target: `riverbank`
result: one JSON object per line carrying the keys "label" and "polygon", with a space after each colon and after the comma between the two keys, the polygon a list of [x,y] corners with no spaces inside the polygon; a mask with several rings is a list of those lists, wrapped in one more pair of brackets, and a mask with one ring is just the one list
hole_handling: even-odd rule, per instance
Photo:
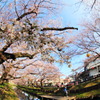
{"label": "riverbank", "polygon": [[[46,99],[51,100],[67,100],[67,99],[71,100],[71,98],[74,100],[100,100],[100,95],[96,95],[94,97],[94,94],[98,94],[98,93],[100,94],[100,89],[95,90],[87,92],[81,94],[77,93],[72,95],[69,95],[68,97],[64,95],[63,90],[62,88],[57,91],[56,92],[54,91],[58,89],[56,88],[51,88],[53,87],[48,88],[44,88],[44,89],[32,87],[22,86],[16,86],[18,87],[15,89],[12,87],[15,85],[7,84],[1,84],[0,87],[0,100],[28,100],[26,98],[28,97],[24,95],[23,95],[22,91],[26,92],[28,95],[32,95],[33,97],[37,97],[41,99],[39,100],[48,100]],[[22,92],[19,92],[19,95],[17,92],[19,91],[15,91],[13,90],[17,90],[17,88]],[[22,97],[25,99],[20,99],[20,97]],[[91,96],[88,94],[92,94],[92,96]],[[87,95],[89,96],[87,98],[86,95]],[[78,97],[75,96],[78,95]]]}
{"label": "riverbank", "polygon": [[[31,97],[31,98],[38,98],[40,100],[68,100],[66,99],[71,100],[73,100],[71,99],[76,100],[75,97],[61,96],[56,96],[42,95],[36,95],[32,93],[27,93],[26,91],[26,93],[18,89],[17,88],[16,92],[21,100],[28,100],[26,99]],[[31,94],[31,95],[30,96],[30,94]],[[29,99],[29,100],[30,100],[31,99]],[[32,100],[33,100],[34,99],[32,99]]]}
{"label": "riverbank", "polygon": [[4,84],[0,84],[0,100],[20,100],[17,95],[13,88],[14,87],[10,84],[6,83]]}
{"label": "riverbank", "polygon": [[[78,84],[80,85],[75,85],[70,88],[69,91],[69,95],[72,96],[76,96],[77,100],[100,100],[100,77],[97,78],[97,79],[89,81],[82,83]],[[99,98],[97,99],[92,99],[94,98]]]}
{"label": "riverbank", "polygon": [[[45,91],[45,89],[44,90],[45,92],[43,92],[43,90],[41,90],[40,88],[38,88],[37,89],[33,87],[27,87],[27,86],[18,86],[19,89],[31,95],[30,95],[38,97],[40,100],[67,100],[68,99],[71,100],[71,99],[76,100],[76,97],[74,96],[69,97],[64,95],[64,93],[62,92],[62,96],[60,92],[60,96],[59,93],[58,94],[55,94],[55,93],[50,93],[50,91],[49,92]],[[50,89],[48,89],[49,91]],[[53,90],[55,90],[53,89]],[[52,91],[52,90],[51,91]]]}
{"label": "riverbank", "polygon": [[[80,85],[75,85],[68,89],[69,91],[69,97],[76,97],[77,100],[95,100],[96,97],[96,100],[99,100],[100,98],[100,77],[94,80],[89,81],[84,83],[78,84]],[[35,95],[41,97],[48,98],[48,97],[52,99],[53,98],[55,98],[55,100],[59,100],[57,98],[63,97],[65,96],[64,93],[63,88],[58,88],[60,89],[56,88],[52,88],[51,86],[51,88],[45,87],[43,89],[39,88],[31,87],[23,86],[19,86],[20,88],[21,89],[28,93],[32,95]]]}

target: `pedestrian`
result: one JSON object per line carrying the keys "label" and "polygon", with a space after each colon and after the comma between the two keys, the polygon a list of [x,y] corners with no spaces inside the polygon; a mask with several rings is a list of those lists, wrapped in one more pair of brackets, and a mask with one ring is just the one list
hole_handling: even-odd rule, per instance
{"label": "pedestrian", "polygon": [[64,92],[66,96],[68,96],[68,92],[67,87],[64,87]]}

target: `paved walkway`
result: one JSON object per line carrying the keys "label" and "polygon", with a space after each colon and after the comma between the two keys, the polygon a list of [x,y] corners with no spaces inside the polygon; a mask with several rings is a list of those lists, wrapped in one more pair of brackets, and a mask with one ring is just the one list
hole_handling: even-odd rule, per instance
{"label": "paved walkway", "polygon": [[41,97],[50,99],[55,100],[76,100],[74,96],[72,97],[60,96],[50,96],[44,95],[40,95]]}

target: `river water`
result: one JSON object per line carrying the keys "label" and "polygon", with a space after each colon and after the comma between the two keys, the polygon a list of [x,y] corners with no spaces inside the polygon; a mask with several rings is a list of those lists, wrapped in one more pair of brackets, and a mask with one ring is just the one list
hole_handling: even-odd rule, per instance
{"label": "river water", "polygon": [[38,98],[39,97],[33,96],[32,96],[18,89],[17,88],[16,92],[20,100],[42,100]]}

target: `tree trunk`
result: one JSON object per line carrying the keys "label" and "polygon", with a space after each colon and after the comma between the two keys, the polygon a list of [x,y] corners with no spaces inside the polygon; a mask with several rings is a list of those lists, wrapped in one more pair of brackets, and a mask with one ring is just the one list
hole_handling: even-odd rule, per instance
{"label": "tree trunk", "polygon": [[8,73],[6,72],[5,71],[0,79],[0,84],[7,83],[10,81],[7,79]]}
{"label": "tree trunk", "polygon": [[40,81],[41,88],[43,88],[43,80]]}
{"label": "tree trunk", "polygon": [[8,75],[12,67],[11,65],[10,67],[8,67],[4,69],[4,73],[2,75],[0,79],[0,84],[7,83],[9,82]]}

